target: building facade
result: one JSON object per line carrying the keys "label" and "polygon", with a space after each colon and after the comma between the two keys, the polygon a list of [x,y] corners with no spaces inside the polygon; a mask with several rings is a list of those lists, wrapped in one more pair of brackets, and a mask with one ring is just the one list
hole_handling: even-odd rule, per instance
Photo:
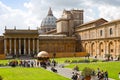
{"label": "building facade", "polygon": [[86,51],[86,52],[91,54],[93,56],[105,57],[105,54],[111,54],[115,59],[119,54],[120,56],[120,31],[119,33],[120,27],[120,20],[116,20],[109,22],[108,22],[105,20],[101,18],[101,19],[96,20],[85,24],[81,25],[77,28],[76,29],[76,33],[78,33],[80,35],[81,39],[82,46],[84,47],[84,51]]}
{"label": "building facade", "polygon": [[[105,54],[111,54],[115,59],[120,53],[120,20],[116,20],[109,22],[106,20],[102,18],[85,23],[84,24],[83,14],[83,10],[64,10],[62,15],[61,18],[57,19],[53,19],[57,22],[55,22],[56,26],[57,27],[53,26],[54,28],[48,27],[53,25],[51,22],[51,25],[47,26],[47,28],[42,26],[42,27],[44,34],[40,33],[40,32],[38,29],[34,30],[29,30],[31,29],[25,30],[9,29],[5,29],[3,36],[0,36],[0,54],[4,54],[6,57],[10,55],[11,55],[14,57],[22,56],[26,55],[29,56],[33,56],[37,54],[38,52],[42,51],[46,51],[49,53],[65,53],[63,52],[71,53],[84,52],[88,53],[92,56],[105,57]],[[50,8],[47,16],[53,16],[51,8]],[[44,21],[46,22],[42,22],[41,25],[47,23],[48,25],[48,22]],[[47,19],[53,22],[51,19]],[[51,28],[50,30],[46,30],[49,28]]]}
{"label": "building facade", "polygon": [[4,45],[2,45],[2,46],[4,50],[5,51],[3,51],[6,56],[20,57],[21,56],[33,56],[37,55],[38,52],[42,51],[46,51],[50,53],[67,52],[75,52],[75,37],[68,37],[65,35],[39,35],[38,30],[20,30],[10,29],[6,29],[5,31],[3,40],[0,41],[3,41]]}

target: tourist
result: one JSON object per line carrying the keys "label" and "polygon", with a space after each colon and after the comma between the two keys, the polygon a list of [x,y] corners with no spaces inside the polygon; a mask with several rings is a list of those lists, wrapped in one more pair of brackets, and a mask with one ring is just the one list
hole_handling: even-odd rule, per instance
{"label": "tourist", "polygon": [[73,73],[73,74],[71,78],[73,80],[77,80],[78,78],[77,73]]}
{"label": "tourist", "polygon": [[54,60],[52,61],[54,68],[56,65],[56,61]]}
{"label": "tourist", "polygon": [[58,70],[53,67],[51,67],[51,70],[54,72],[58,72],[56,71]]}
{"label": "tourist", "polygon": [[111,55],[111,59],[113,62],[113,57]]}
{"label": "tourist", "polygon": [[104,72],[104,80],[108,80],[108,72],[106,72],[108,71]]}
{"label": "tourist", "polygon": [[81,76],[78,72],[77,76],[77,80],[81,80]]}
{"label": "tourist", "polygon": [[101,73],[99,68],[97,68],[97,75],[99,79]]}
{"label": "tourist", "polygon": [[30,62],[32,68],[33,66],[34,68],[34,63],[32,59]]}
{"label": "tourist", "polygon": [[100,73],[99,78],[99,80],[103,80],[104,76],[104,74],[103,69]]}

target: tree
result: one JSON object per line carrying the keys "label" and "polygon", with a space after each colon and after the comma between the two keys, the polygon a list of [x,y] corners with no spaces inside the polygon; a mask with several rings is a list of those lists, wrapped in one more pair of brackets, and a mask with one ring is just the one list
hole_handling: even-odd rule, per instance
{"label": "tree", "polygon": [[96,75],[95,74],[94,72],[93,74],[94,70],[88,67],[85,67],[82,71],[82,75],[84,76],[86,80],[90,80],[92,75]]}

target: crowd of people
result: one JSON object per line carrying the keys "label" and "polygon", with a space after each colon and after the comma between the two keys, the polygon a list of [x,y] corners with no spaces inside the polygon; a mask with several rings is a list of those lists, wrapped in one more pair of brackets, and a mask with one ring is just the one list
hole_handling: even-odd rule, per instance
{"label": "crowd of people", "polygon": [[[103,72],[105,71],[99,69],[98,67],[96,72],[94,72],[95,75],[93,76],[97,77],[94,79],[99,80],[108,80],[108,72],[107,71]],[[82,75],[82,74],[75,72],[73,72],[72,75],[71,79],[74,80],[85,80],[85,76]]]}
{"label": "crowd of people", "polygon": [[[48,67],[46,66],[51,66],[51,71],[56,72],[57,72],[57,68],[56,70],[55,67],[57,63],[55,60],[50,61],[52,60],[43,61],[31,60],[9,60],[8,65],[14,67],[18,66],[23,67],[42,67],[46,69]],[[97,77],[97,80],[108,80],[108,72],[106,71],[101,70],[98,68],[97,67],[97,71],[94,72],[96,77]],[[75,66],[73,70],[75,71],[72,73],[72,77],[70,78],[73,80],[85,80],[85,77],[83,76],[79,73],[78,74],[79,69],[78,66]],[[118,74],[119,80],[120,78],[120,71]]]}
{"label": "crowd of people", "polygon": [[97,72],[97,76],[99,80],[108,80],[108,72],[106,70],[105,73],[102,69],[101,71],[98,67]]}
{"label": "crowd of people", "polygon": [[56,61],[52,60],[53,61],[49,60],[44,61],[32,60],[9,60],[8,65],[8,66],[17,67],[15,66],[26,67],[42,67],[46,69],[48,65],[49,66],[56,66],[57,62],[56,64]]}

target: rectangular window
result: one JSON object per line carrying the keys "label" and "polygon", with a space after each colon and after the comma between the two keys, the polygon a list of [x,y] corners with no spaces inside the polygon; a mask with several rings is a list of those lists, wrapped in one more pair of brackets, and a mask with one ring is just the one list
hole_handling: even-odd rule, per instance
{"label": "rectangular window", "polygon": [[101,52],[103,52],[103,49],[101,49]]}
{"label": "rectangular window", "polygon": [[111,52],[113,52],[113,49],[111,49]]}
{"label": "rectangular window", "polygon": [[102,30],[100,30],[100,36],[102,36]]}

